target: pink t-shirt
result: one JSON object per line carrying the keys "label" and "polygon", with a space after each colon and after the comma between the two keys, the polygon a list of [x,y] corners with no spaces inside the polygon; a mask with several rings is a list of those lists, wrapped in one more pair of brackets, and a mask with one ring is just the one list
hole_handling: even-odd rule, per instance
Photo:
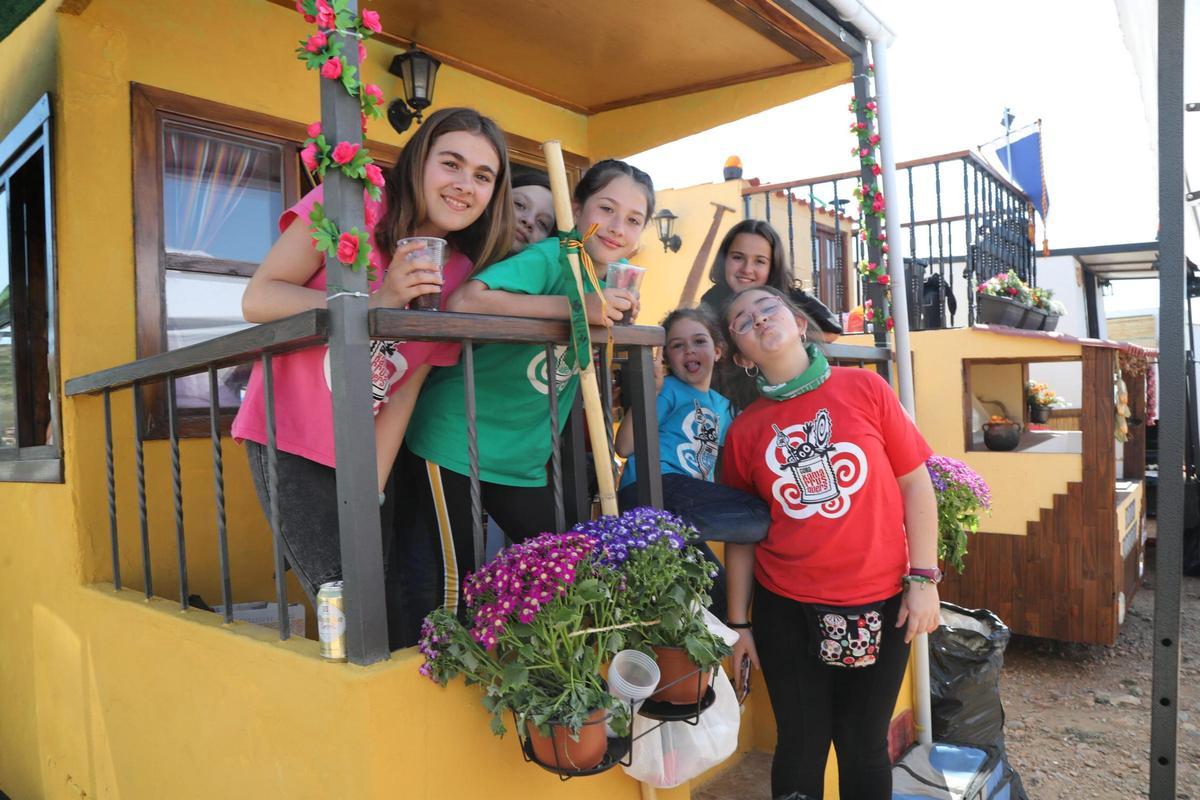
{"label": "pink t-shirt", "polygon": [[[276,439],[279,449],[331,467],[335,466],[329,350],[325,344],[273,357]],[[396,342],[372,341],[372,385],[375,413],[420,365],[448,366],[457,362],[462,347],[457,342]],[[246,389],[245,397],[232,426],[234,441],[250,440],[266,445],[265,405],[260,362],[256,363]],[[467,257],[456,251],[450,251],[443,273],[443,302],[470,274],[473,265]],[[323,187],[317,187],[280,216],[279,227],[282,232],[297,218],[307,220],[313,205],[323,200]],[[365,213],[366,228],[369,234],[383,214],[382,204],[367,199]],[[378,278],[370,285],[371,292],[378,289],[386,269],[379,252],[373,249],[370,259]],[[324,291],[326,287],[326,270],[322,265],[304,286]]]}

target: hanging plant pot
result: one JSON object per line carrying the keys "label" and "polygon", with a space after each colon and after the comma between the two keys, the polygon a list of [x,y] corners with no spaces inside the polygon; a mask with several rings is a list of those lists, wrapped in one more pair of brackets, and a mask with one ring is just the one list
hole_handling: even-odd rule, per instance
{"label": "hanging plant pot", "polygon": [[1007,298],[980,293],[977,297],[977,319],[980,324],[1003,325],[1014,327],[1019,327],[1024,316],[1025,306]]}
{"label": "hanging plant pot", "polygon": [[684,647],[654,646],[654,650],[661,676],[659,683],[660,689],[651,696],[651,700],[672,703],[680,705],[698,705],[702,700],[712,679],[711,673],[701,671],[697,665],[691,661]]}
{"label": "hanging plant pot", "polygon": [[605,725],[608,714],[603,708],[593,711],[580,730],[578,741],[573,738],[569,728],[555,723],[550,723],[551,735],[544,735],[531,721],[525,724],[532,756],[540,765],[558,772],[585,772],[598,766],[604,759],[608,749],[608,740]]}
{"label": "hanging plant pot", "polygon": [[1039,424],[1044,424],[1049,421],[1050,413],[1050,407],[1041,405],[1036,405],[1030,404],[1029,409],[1030,421]]}

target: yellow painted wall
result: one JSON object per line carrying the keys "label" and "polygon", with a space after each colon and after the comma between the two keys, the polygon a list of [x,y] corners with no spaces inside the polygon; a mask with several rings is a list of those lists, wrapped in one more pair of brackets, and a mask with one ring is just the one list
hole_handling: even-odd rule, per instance
{"label": "yellow painted wall", "polygon": [[[1024,403],[1022,364],[972,364],[969,368],[969,377],[971,392],[977,399],[997,402],[983,404],[988,416],[1005,413],[1011,420],[1020,423],[1022,419]],[[997,408],[996,403],[1003,405],[1003,411]]]}
{"label": "yellow painted wall", "polygon": [[3,101],[0,105],[0,136],[10,131],[42,95],[54,89],[57,76],[57,39],[55,31],[55,12],[58,2],[50,0],[36,10],[16,29],[0,43],[0,85],[3,89]]}
{"label": "yellow painted wall", "polygon": [[646,103],[596,114],[589,119],[588,129],[590,151],[594,159],[626,156],[823,91],[851,81],[851,67],[847,63]]}
{"label": "yellow painted wall", "polygon": [[[1022,337],[1005,336],[971,329],[914,332],[911,336],[918,426],[936,453],[962,460],[982,475],[991,488],[993,500],[992,514],[981,521],[981,529],[988,532],[1025,535],[1027,521],[1037,519],[1040,509],[1052,506],[1054,494],[1066,492],[1067,483],[1082,480],[1082,455],[1076,454],[997,452],[966,452],[963,431],[962,360],[970,358],[1027,358],[1069,356],[1079,357],[1081,347],[1068,343]],[[1007,367],[1006,383],[1011,381],[1015,388],[1007,388],[1009,411],[1019,417],[1021,413],[1020,366]],[[988,391],[999,392],[1003,388],[997,384]]]}

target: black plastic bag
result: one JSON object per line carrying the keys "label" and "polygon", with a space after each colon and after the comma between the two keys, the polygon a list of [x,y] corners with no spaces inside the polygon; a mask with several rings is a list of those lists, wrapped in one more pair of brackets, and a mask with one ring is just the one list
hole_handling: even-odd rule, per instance
{"label": "black plastic bag", "polygon": [[929,636],[933,735],[934,740],[1004,747],[1004,714],[1000,698],[999,681],[1005,649],[1011,637],[1010,629],[991,611],[966,609],[950,603],[942,602],[943,623]]}

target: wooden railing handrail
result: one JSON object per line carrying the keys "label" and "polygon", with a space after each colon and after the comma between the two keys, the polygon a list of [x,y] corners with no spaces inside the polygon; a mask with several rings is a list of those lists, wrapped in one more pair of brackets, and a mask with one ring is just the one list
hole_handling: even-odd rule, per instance
{"label": "wooden railing handrail", "polygon": [[[137,382],[159,380],[169,375],[179,377],[206,371],[210,366],[223,367],[250,362],[265,353],[282,353],[324,342],[328,335],[328,310],[314,309],[280,320],[262,324],[199,343],[69,379],[66,383],[66,396],[75,396],[125,387]],[[546,320],[516,317],[439,312],[435,316],[429,312],[377,309],[368,314],[370,336],[376,339],[430,340],[470,340],[480,343],[500,342],[521,343],[567,343],[571,334],[566,320]],[[658,346],[664,343],[664,332],[659,326],[617,325],[612,328],[614,343],[620,346]],[[605,343],[607,335],[603,327],[593,326],[592,342]]]}

